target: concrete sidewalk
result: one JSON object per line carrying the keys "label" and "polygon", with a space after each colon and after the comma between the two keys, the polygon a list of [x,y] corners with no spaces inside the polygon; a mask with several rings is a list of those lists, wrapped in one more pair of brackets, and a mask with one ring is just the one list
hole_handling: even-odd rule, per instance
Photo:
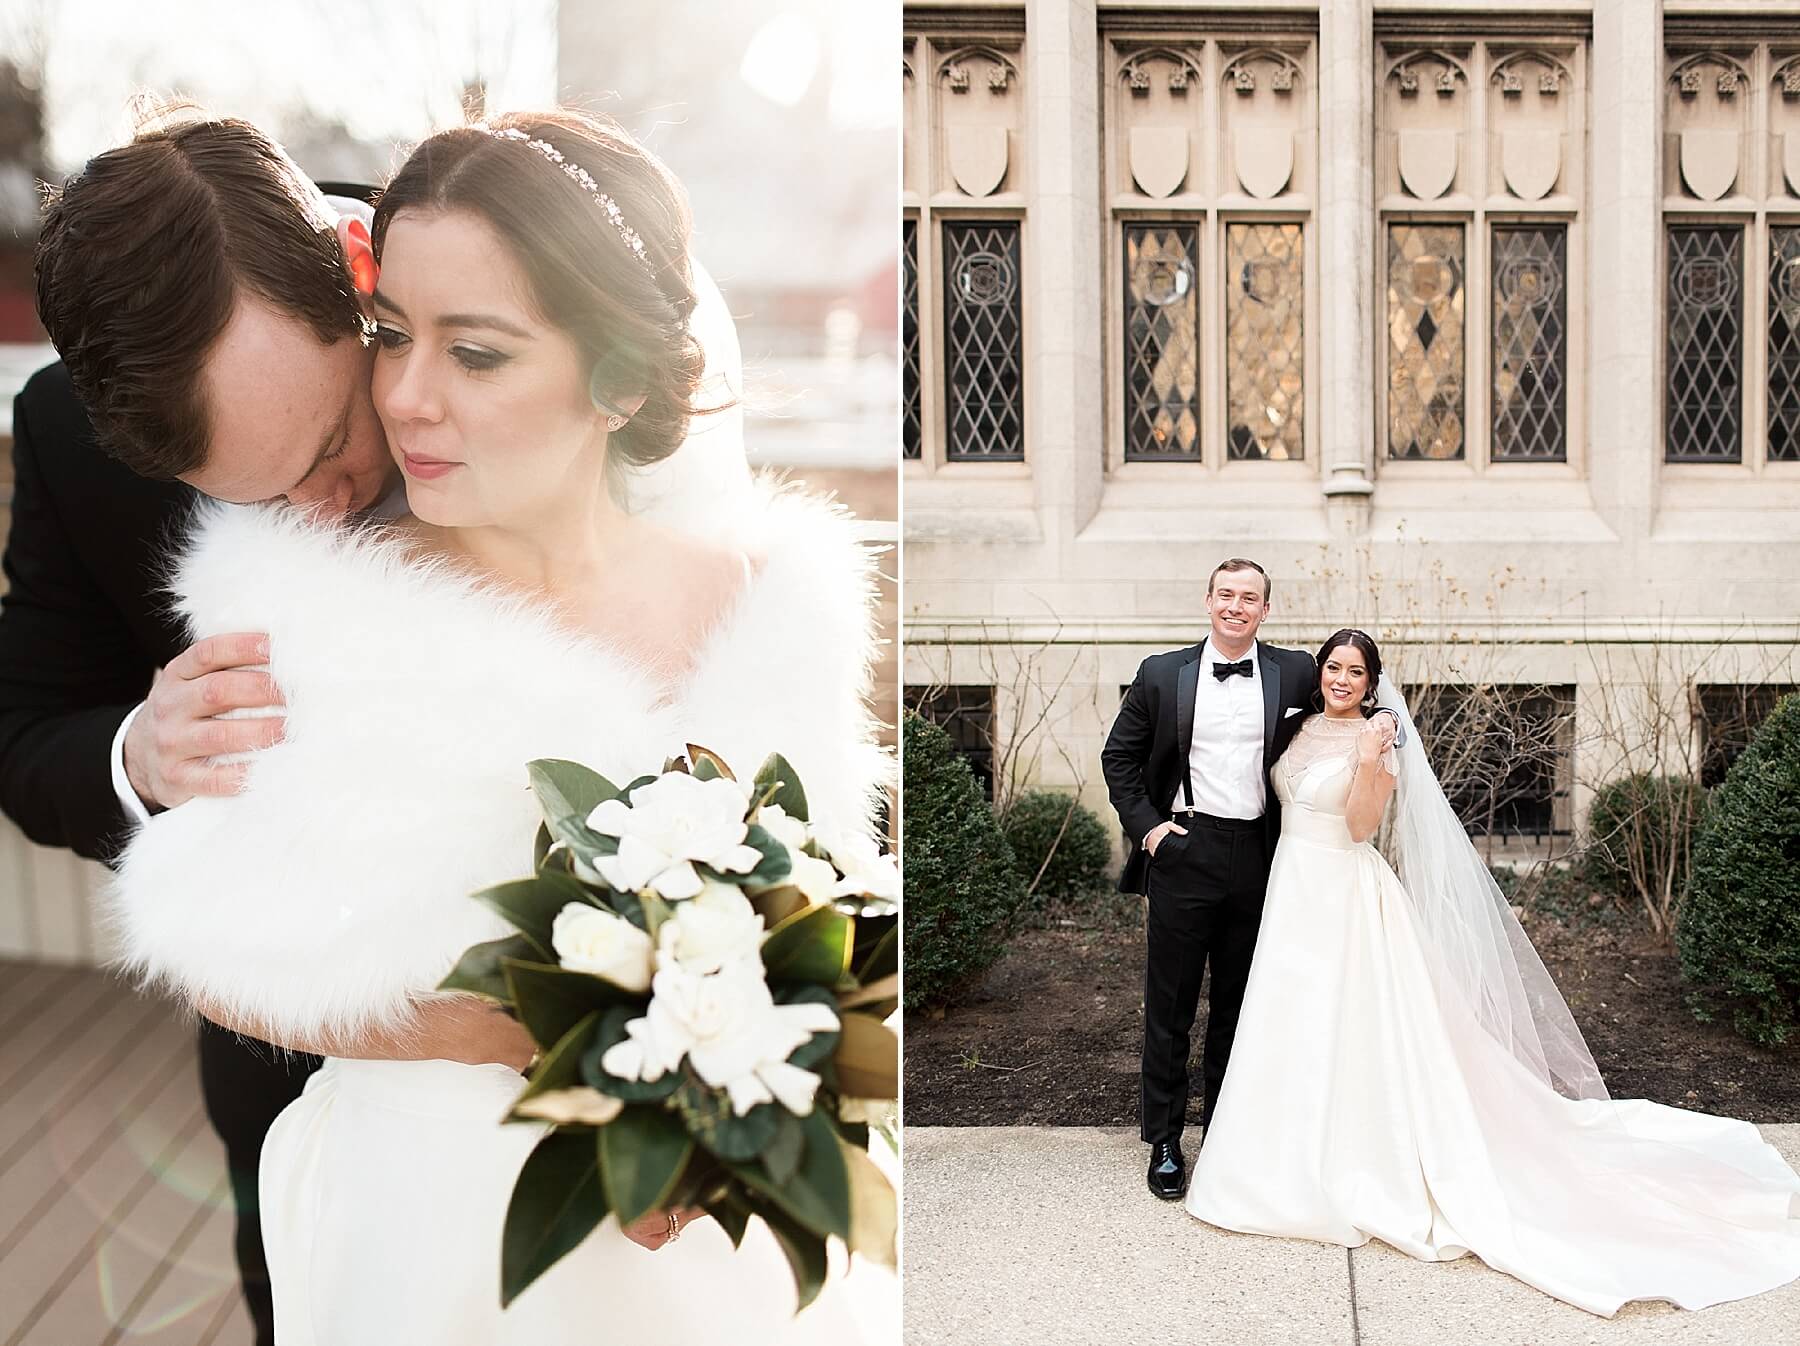
{"label": "concrete sidewalk", "polygon": [[[1189,1218],[1178,1203],[1160,1203],[1144,1186],[1146,1151],[1133,1130],[1114,1128],[905,1128],[904,1288],[906,1346],[1465,1346],[1644,1346],[1790,1346],[1800,1342],[1800,1281],[1764,1295],[1695,1313],[1662,1304],[1632,1303],[1608,1321],[1569,1306],[1467,1257],[1452,1263],[1420,1263],[1375,1241],[1359,1249],[1228,1233]],[[1792,1165],[1800,1166],[1800,1124],[1759,1128]]]}

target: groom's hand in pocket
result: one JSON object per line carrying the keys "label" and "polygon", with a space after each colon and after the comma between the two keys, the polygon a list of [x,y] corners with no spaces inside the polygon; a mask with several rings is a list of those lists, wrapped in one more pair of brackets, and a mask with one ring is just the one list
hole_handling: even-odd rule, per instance
{"label": "groom's hand in pocket", "polygon": [[1147,854],[1153,857],[1157,849],[1170,832],[1186,835],[1186,830],[1171,820],[1162,823],[1145,836],[1143,845]]}
{"label": "groom's hand in pocket", "polygon": [[127,732],[123,746],[125,773],[137,795],[152,810],[172,808],[198,795],[229,795],[243,788],[248,768],[243,761],[217,760],[266,748],[282,740],[286,720],[275,714],[222,719],[231,712],[283,706],[281,693],[267,670],[268,638],[256,632],[211,636],[194,644],[157,672],[149,696]]}

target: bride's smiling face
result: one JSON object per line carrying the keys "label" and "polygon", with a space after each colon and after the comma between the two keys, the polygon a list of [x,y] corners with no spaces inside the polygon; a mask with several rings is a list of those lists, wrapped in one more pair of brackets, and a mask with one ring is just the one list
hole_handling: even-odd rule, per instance
{"label": "bride's smiling face", "polygon": [[469,212],[402,210],[388,226],[374,305],[379,328],[372,390],[392,454],[403,472],[410,509],[423,521],[445,527],[526,525],[560,504],[604,491],[604,421],[589,400],[582,356],[571,337],[542,319],[513,251],[483,219]]}
{"label": "bride's smiling face", "polygon": [[1370,675],[1366,659],[1353,643],[1345,643],[1334,648],[1328,653],[1320,668],[1320,690],[1326,713],[1339,716],[1360,715],[1360,706],[1370,687]]}

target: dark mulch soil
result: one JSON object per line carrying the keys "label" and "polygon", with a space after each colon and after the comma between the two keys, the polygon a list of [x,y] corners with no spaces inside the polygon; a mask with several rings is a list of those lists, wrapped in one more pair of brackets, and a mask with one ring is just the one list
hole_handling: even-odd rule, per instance
{"label": "dark mulch soil", "polygon": [[[905,1121],[907,1125],[1136,1125],[1142,1022],[1142,933],[1128,911],[1088,929],[1067,921],[1024,930],[964,1004],[937,1017],[911,1013],[905,1021]],[[1747,1044],[1722,1023],[1701,1024],[1687,1010],[1673,950],[1626,920],[1565,919],[1534,913],[1525,927],[1569,1004],[1615,1098],[1641,1098],[1760,1123],[1800,1121],[1800,1044],[1770,1051]],[[1200,1091],[1198,1067],[1206,1010],[1203,998],[1195,1028],[1190,1120],[1197,1123]]]}

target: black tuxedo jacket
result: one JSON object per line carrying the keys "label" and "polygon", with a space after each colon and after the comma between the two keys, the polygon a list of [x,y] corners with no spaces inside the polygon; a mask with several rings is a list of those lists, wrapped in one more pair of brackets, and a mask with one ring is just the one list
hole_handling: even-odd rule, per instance
{"label": "black tuxedo jacket", "polygon": [[[1132,847],[1118,884],[1121,891],[1142,894],[1145,863],[1143,837],[1170,818],[1169,803],[1176,795],[1191,752],[1198,677],[1212,675],[1200,667],[1203,643],[1146,658],[1125,696],[1100,758],[1110,798]],[[1257,648],[1265,714],[1264,774],[1280,756],[1304,716],[1287,714],[1291,710],[1309,708],[1316,677],[1314,658],[1306,653],[1259,644]],[[1279,829],[1279,807],[1271,787],[1265,821],[1272,843]]]}
{"label": "black tuxedo jacket", "polygon": [[14,402],[12,523],[2,562],[8,587],[0,603],[0,808],[34,841],[100,859],[110,858],[124,841],[127,819],[112,787],[110,743],[126,713],[147,694],[154,671],[186,647],[185,631],[169,610],[162,588],[170,548],[197,499],[190,487],[142,479],[104,454],[60,362],[34,374]]}

